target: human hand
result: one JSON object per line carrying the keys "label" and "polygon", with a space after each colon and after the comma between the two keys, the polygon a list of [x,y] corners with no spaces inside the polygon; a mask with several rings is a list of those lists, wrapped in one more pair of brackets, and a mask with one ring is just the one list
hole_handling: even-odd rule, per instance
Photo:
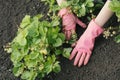
{"label": "human hand", "polygon": [[62,31],[64,32],[66,39],[66,40],[70,40],[72,33],[73,32],[75,32],[76,27],[76,23],[80,25],[81,27],[85,28],[86,26],[86,24],[85,24],[81,21],[71,12],[69,8],[64,8],[60,10],[58,14],[62,19],[62,27],[63,25]]}
{"label": "human hand", "polygon": [[94,46],[95,38],[99,36],[103,31],[103,29],[99,26],[96,24],[94,20],[90,20],[92,21],[90,22],[87,29],[86,30],[77,42],[75,47],[72,52],[69,59],[72,60],[75,56],[74,65],[78,65],[80,67],[82,64],[86,65],[87,64],[89,60]]}

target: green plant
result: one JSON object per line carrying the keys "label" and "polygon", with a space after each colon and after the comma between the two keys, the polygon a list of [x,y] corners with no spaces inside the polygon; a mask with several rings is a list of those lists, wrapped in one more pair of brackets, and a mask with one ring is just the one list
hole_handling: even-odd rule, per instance
{"label": "green plant", "polygon": [[85,16],[87,13],[92,13],[92,10],[94,5],[93,0],[70,0],[69,2],[68,0],[68,4],[72,7],[71,8],[75,14],[79,17]]}
{"label": "green plant", "polygon": [[[112,0],[109,6],[112,11],[115,12],[115,13],[118,18],[118,22],[120,22],[120,1],[118,0]],[[118,43],[120,43],[120,34],[117,34],[119,35],[115,37],[115,41]],[[119,28],[119,33],[120,31],[120,26]]]}
{"label": "green plant", "polygon": [[11,60],[13,63],[13,72],[16,77],[21,76],[21,79],[28,80],[36,80],[34,79],[38,76],[41,80],[45,75],[47,75],[51,72],[56,72],[56,73],[60,71],[61,69],[60,65],[59,64],[58,58],[61,53],[64,57],[68,58],[70,54],[71,48],[63,48],[62,45],[64,42],[65,38],[63,33],[60,33],[60,28],[58,27],[59,23],[59,22],[55,20],[50,22],[43,20],[45,21],[39,21],[39,20],[42,16],[43,15],[39,15],[32,17],[31,17],[28,15],[26,15],[22,21],[22,23],[21,23],[16,36],[11,43],[10,43],[5,46],[5,50],[9,53],[11,53]]}
{"label": "green plant", "polygon": [[112,0],[109,6],[112,11],[115,12],[116,16],[118,17],[118,21],[120,21],[120,1],[118,0]]}
{"label": "green plant", "polygon": [[49,4],[49,12],[51,13],[52,11],[53,15],[56,15],[54,14],[62,8],[67,7],[69,6],[74,13],[79,17],[85,16],[87,13],[92,13],[92,10],[94,5],[93,0],[72,0],[64,2],[61,6],[58,6],[56,0],[41,0],[46,2],[46,4]]}
{"label": "green plant", "polygon": [[94,8],[100,8],[104,5],[103,4],[102,0],[98,0],[97,3],[94,4],[94,0],[66,0],[66,2],[62,3],[61,6],[58,6],[57,2],[55,1],[57,0],[41,0],[45,2],[45,4],[49,4],[49,12],[48,15],[51,15],[49,13],[52,13],[52,15],[55,15],[61,8],[70,7],[74,14],[75,13],[78,17],[82,17],[87,15],[87,16],[91,17],[92,16],[94,11],[98,11]]}

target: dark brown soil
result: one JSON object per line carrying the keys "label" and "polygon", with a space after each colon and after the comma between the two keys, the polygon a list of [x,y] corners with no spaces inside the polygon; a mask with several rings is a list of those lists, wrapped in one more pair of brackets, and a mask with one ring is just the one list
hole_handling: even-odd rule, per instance
{"label": "dark brown soil", "polygon": [[[62,70],[60,73],[56,74],[50,74],[52,75],[47,78],[49,79],[43,79],[46,80],[120,80],[120,44],[116,44],[113,40],[113,38],[111,38],[107,40],[102,37],[99,37],[96,41],[95,47],[93,53],[93,54],[88,65],[80,67],[80,68],[73,66],[73,61],[70,61],[64,58],[61,58],[61,62]],[[27,14],[34,15],[39,13],[43,13],[46,14],[48,9],[45,5],[38,0],[0,0],[0,80],[21,80],[18,78],[14,77],[14,76],[11,70],[12,66],[12,64],[10,60],[10,55],[3,50],[3,45],[4,45],[8,42],[9,42],[15,37],[18,25],[19,25],[23,17]]]}

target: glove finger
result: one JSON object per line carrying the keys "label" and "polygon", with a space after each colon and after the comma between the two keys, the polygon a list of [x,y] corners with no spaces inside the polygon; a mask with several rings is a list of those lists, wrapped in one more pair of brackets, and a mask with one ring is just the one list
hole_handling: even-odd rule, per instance
{"label": "glove finger", "polygon": [[66,40],[67,38],[67,32],[64,30],[63,32],[65,36]]}
{"label": "glove finger", "polygon": [[66,31],[64,27],[63,29],[63,32],[65,35],[66,40],[70,40],[71,34],[71,32],[67,30]]}
{"label": "glove finger", "polygon": [[77,52],[77,54],[74,61],[74,65],[77,65],[82,54],[80,51],[78,54]]}
{"label": "glove finger", "polygon": [[82,22],[82,21],[77,18],[76,23],[77,21],[77,25],[78,23],[82,28],[86,28],[86,24]]}
{"label": "glove finger", "polygon": [[72,60],[76,54],[77,52],[78,51],[74,48],[71,54],[69,59]]}
{"label": "glove finger", "polygon": [[86,56],[86,53],[83,53],[79,61],[78,67],[80,67],[83,63]]}
{"label": "glove finger", "polygon": [[91,54],[89,53],[88,52],[84,61],[84,65],[86,65],[88,62],[90,58]]}
{"label": "glove finger", "polygon": [[67,40],[70,40],[71,36],[71,31],[69,31],[71,30],[67,31],[66,36],[67,36]]}

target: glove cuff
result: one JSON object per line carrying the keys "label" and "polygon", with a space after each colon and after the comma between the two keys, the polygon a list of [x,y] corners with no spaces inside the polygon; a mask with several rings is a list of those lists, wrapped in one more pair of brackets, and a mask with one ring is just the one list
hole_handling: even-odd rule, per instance
{"label": "glove cuff", "polygon": [[[103,28],[96,23],[95,24],[95,19],[92,19],[89,24],[87,29],[89,30],[86,30],[88,35],[90,34],[95,37],[99,36],[102,32],[103,34],[104,29],[103,31]],[[89,32],[90,32],[90,33],[89,34]]]}
{"label": "glove cuff", "polygon": [[62,17],[61,18],[65,15],[71,13],[71,11],[69,7],[68,8],[64,8],[59,11],[58,16]]}

